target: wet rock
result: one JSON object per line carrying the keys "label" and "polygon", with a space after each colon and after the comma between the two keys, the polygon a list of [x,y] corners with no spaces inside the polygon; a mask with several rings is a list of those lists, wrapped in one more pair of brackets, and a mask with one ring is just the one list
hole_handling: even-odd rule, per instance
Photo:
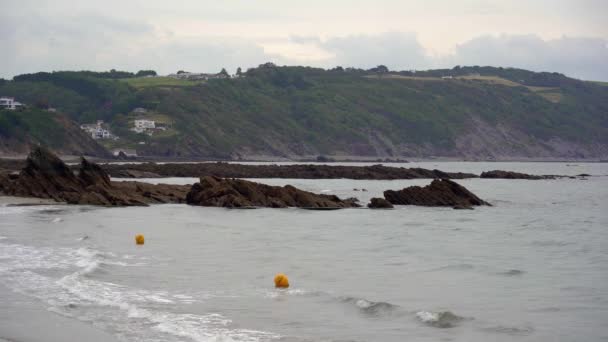
{"label": "wet rock", "polygon": [[200,182],[193,185],[186,198],[186,202],[193,205],[234,208],[261,207],[282,208],[289,207],[312,208],[346,208],[359,206],[354,199],[342,200],[334,195],[316,194],[298,189],[290,185],[282,187],[262,184],[239,179],[224,179],[210,176],[200,177]]}
{"label": "wet rock", "polygon": [[[189,163],[183,164],[169,163],[161,164],[153,163],[131,164],[105,164],[101,167],[113,177],[132,178],[151,177],[150,173],[159,177],[191,177],[212,176],[226,178],[288,178],[311,179],[337,179],[341,178],[354,179],[410,179],[427,178],[432,179],[439,178],[458,179],[479,177],[470,173],[448,173],[437,170],[414,168],[390,167],[381,165],[363,166],[323,165],[255,165],[218,162],[216,163]],[[136,171],[143,172],[138,174]]]}
{"label": "wet rock", "polygon": [[452,207],[454,208],[452,209],[457,210],[473,210],[475,209],[471,206],[465,205],[457,205]]}
{"label": "wet rock", "polygon": [[390,202],[385,199],[381,198],[372,198],[367,206],[368,208],[375,209],[387,209],[394,208],[394,207]]}
{"label": "wet rock", "polygon": [[183,202],[190,186],[176,185],[157,185],[135,182],[112,182],[107,174],[99,165],[89,162],[83,158],[77,175],[56,156],[46,148],[38,147],[31,152],[26,161],[26,165],[17,176],[6,176],[0,175],[0,193],[11,196],[44,198],[71,204],[83,204],[113,206],[122,206],[145,205],[152,203],[176,203]]}
{"label": "wet rock", "polygon": [[465,207],[485,205],[490,205],[459,184],[448,179],[432,180],[430,185],[424,187],[416,186],[409,187],[398,191],[388,190],[383,193],[386,200],[395,205],[441,206],[461,207]]}
{"label": "wet rock", "polygon": [[550,179],[554,179],[557,177],[550,175],[532,175],[528,174],[509,171],[495,170],[481,173],[480,178],[503,179],[526,179],[531,180]]}

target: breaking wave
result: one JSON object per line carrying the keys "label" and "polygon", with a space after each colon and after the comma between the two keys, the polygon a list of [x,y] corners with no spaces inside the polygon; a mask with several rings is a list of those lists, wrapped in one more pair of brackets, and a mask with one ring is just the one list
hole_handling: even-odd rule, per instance
{"label": "breaking wave", "polygon": [[425,311],[420,311],[416,313],[416,317],[423,323],[429,326],[440,328],[450,328],[454,327],[466,319],[466,318],[457,315],[449,311],[441,311],[437,312]]}
{"label": "breaking wave", "polygon": [[[120,256],[88,247],[66,248],[37,247],[7,243],[3,240],[0,244],[0,281],[8,287],[25,295],[36,298],[49,305],[50,312],[98,324],[102,321],[104,326],[113,331],[123,340],[168,341],[179,341],[185,338],[197,341],[236,341],[249,342],[266,341],[281,338],[277,334],[233,327],[231,320],[217,313],[198,314],[171,312],[175,304],[189,305],[198,301],[204,296],[138,289],[94,279],[93,275],[106,267],[128,267],[146,265],[141,263],[133,263],[135,256],[131,255]],[[289,290],[296,295],[299,290]]]}
{"label": "breaking wave", "polygon": [[377,316],[381,315],[390,314],[399,308],[400,306],[386,302],[378,302],[370,301],[366,299],[362,298],[348,297],[342,297],[340,300],[344,303],[352,304],[362,312],[370,315]]}

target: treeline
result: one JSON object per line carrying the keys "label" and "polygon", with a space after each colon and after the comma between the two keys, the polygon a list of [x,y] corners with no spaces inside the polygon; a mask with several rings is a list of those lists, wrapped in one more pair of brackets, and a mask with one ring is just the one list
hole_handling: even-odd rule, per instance
{"label": "treeline", "polygon": [[70,75],[74,77],[88,77],[106,79],[119,79],[150,76],[158,76],[155,70],[141,70],[136,73],[112,69],[109,71],[100,72],[90,71],[68,71],[44,72],[18,75],[13,78],[14,81],[34,81],[32,82],[41,81],[48,81],[59,75],[59,76]]}

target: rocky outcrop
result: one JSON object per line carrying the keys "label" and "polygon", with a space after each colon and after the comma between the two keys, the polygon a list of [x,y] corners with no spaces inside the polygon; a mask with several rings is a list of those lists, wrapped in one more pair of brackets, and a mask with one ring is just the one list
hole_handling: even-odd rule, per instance
{"label": "rocky outcrop", "polygon": [[186,198],[186,202],[193,205],[234,208],[263,207],[280,208],[290,207],[309,208],[313,209],[320,208],[340,208],[359,207],[355,199],[342,200],[336,196],[330,195],[316,194],[298,189],[289,185],[283,187],[267,185],[239,179],[224,179],[210,176],[200,177],[200,182],[193,185]]}
{"label": "rocky outcrop", "polygon": [[430,185],[424,187],[416,186],[409,187],[398,191],[388,190],[384,192],[384,197],[391,203],[397,205],[439,206],[462,207],[467,207],[485,205],[490,205],[490,204],[476,196],[464,187],[450,180],[444,179],[436,180],[432,181]]}
{"label": "rocky outcrop", "polygon": [[387,209],[394,208],[394,207],[390,202],[385,199],[381,198],[372,198],[367,206],[368,208],[373,209]]}
{"label": "rocky outcrop", "polygon": [[453,179],[474,178],[479,176],[469,173],[449,173],[438,170],[432,170],[420,168],[413,168],[391,167],[381,165],[363,166],[323,165],[306,165],[302,164],[292,165],[255,165],[218,162],[216,163],[183,163],[179,164],[173,163],[160,164],[154,163],[132,164],[106,164],[102,167],[113,177],[135,178],[148,177],[155,175],[159,177],[191,177],[212,176],[226,178],[287,178],[310,179],[336,179],[340,178],[355,179],[407,179],[428,178],[432,179],[439,178]]}
{"label": "rocky outcrop", "polygon": [[19,174],[8,174],[0,175],[0,193],[12,196],[44,198],[71,204],[83,204],[113,206],[122,206],[145,205],[152,203],[179,203],[184,201],[190,186],[176,185],[156,185],[138,182],[112,182],[107,174],[99,165],[89,162],[83,158],[77,175],[62,161],[46,148],[37,147],[30,154],[26,160],[26,164]]}
{"label": "rocky outcrop", "polygon": [[550,175],[532,175],[528,174],[509,171],[495,170],[481,173],[480,178],[503,179],[526,179],[531,180],[550,179],[554,179],[557,177]]}

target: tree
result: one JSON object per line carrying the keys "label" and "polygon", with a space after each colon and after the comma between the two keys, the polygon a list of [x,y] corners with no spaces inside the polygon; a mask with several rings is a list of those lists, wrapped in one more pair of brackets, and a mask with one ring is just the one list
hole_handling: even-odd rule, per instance
{"label": "tree", "polygon": [[382,65],[378,65],[377,67],[370,69],[370,71],[380,74],[387,73],[389,72],[389,70],[386,66]]}
{"label": "tree", "polygon": [[222,71],[217,75],[220,76],[222,78],[230,78],[230,74],[227,73],[229,72],[225,70],[227,69],[222,68]]}
{"label": "tree", "polygon": [[239,77],[243,76],[242,75],[242,71],[241,67],[238,67],[236,71],[236,75]]}
{"label": "tree", "polygon": [[141,70],[137,72],[135,76],[138,77],[153,76],[157,76],[157,75],[156,71],[152,70]]}

